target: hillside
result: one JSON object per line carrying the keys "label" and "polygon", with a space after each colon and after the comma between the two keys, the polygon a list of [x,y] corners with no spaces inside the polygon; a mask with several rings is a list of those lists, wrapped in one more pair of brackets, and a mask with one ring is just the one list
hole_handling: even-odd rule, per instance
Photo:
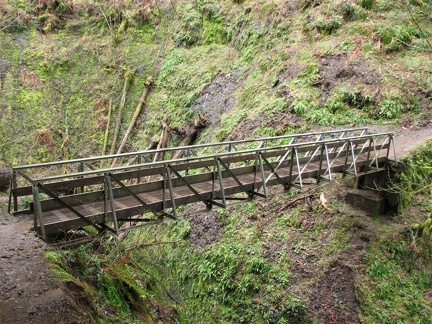
{"label": "hillside", "polygon": [[[0,4],[0,167],[106,154],[117,151],[142,94],[147,89],[148,95],[123,151],[143,150],[158,141],[164,124],[172,128],[167,145],[178,145],[185,137],[176,130],[199,126],[195,142],[199,143],[298,133],[326,128],[372,125],[402,129],[430,127],[432,119],[431,1],[350,0],[344,1],[310,0],[288,1],[210,0],[180,1],[6,0]],[[132,232],[121,243],[112,237],[72,250],[47,255],[57,276],[91,306],[93,312],[82,322],[181,323],[237,322],[256,323],[426,323],[432,321],[432,279],[429,222],[432,210],[430,187],[432,161],[429,143],[407,159],[407,167],[395,190],[400,194],[401,204],[397,213],[374,219],[344,203],[344,194],[353,183],[341,182],[306,192],[280,194],[268,201],[257,201],[203,214],[195,213],[194,207],[183,209],[183,220]],[[286,203],[303,195],[308,195],[290,208],[283,208]],[[321,192],[328,198],[329,209],[324,208],[320,202]],[[413,223],[426,224],[424,228],[409,231]]]}
{"label": "hillside", "polygon": [[151,91],[125,150],[145,149],[153,139],[158,139],[163,121],[179,128],[200,114],[207,119],[209,127],[197,140],[204,142],[301,132],[319,126],[393,122],[395,118],[402,127],[421,126],[429,123],[431,76],[428,3],[411,3],[388,1],[249,1],[185,1],[181,3],[170,1],[110,1],[100,4],[90,1],[9,1],[1,4],[1,101],[0,142],[3,165],[11,165],[101,154],[107,124],[110,131],[106,152],[110,152],[115,122],[121,102],[125,101],[118,143],[122,138],[148,77],[153,79]]}

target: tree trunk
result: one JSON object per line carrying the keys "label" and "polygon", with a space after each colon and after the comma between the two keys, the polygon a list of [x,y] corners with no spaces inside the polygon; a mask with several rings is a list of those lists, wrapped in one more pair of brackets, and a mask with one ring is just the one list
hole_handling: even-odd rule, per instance
{"label": "tree trunk", "polygon": [[[145,82],[145,86],[131,121],[119,147],[116,154],[121,154],[122,151],[131,132],[140,114],[150,90],[152,81],[150,76],[149,76]],[[115,158],[112,163],[111,167],[114,167],[117,161],[117,158]]]}
{"label": "tree trunk", "polygon": [[111,117],[112,109],[112,102],[113,101],[109,100],[109,107],[107,121],[104,137],[104,141],[101,153],[102,156],[105,155],[106,150],[107,146],[109,132],[110,126]]}
{"label": "tree trunk", "polygon": [[122,114],[125,104],[126,96],[128,88],[131,82],[132,82],[134,71],[130,70],[127,70],[124,77],[124,83],[121,100],[120,99],[119,109],[116,120],[115,128],[113,138],[112,144],[110,150],[110,155],[114,154],[119,131],[121,124]]}
{"label": "tree trunk", "polygon": [[[163,121],[162,124],[163,128],[161,133],[159,142],[156,149],[159,150],[165,148],[168,140],[168,136],[171,129],[168,124],[167,122]],[[155,162],[162,161],[164,158],[164,152],[157,152],[154,157],[153,162]]]}

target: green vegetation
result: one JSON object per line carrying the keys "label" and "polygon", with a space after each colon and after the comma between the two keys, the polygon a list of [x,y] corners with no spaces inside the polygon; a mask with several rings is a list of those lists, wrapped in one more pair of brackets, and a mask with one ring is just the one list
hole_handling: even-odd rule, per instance
{"label": "green vegetation", "polygon": [[[145,106],[125,150],[141,150],[158,138],[164,121],[180,128],[200,114],[209,119],[209,126],[196,141],[207,142],[304,132],[319,126],[362,125],[369,123],[392,123],[411,126],[422,125],[431,120],[431,1],[349,0],[289,1],[213,0],[161,1],[7,0],[0,3],[0,167],[96,155],[101,152],[106,126],[110,121],[109,138],[113,136],[114,122],[120,108],[124,83],[127,79],[120,136],[124,133],[147,79],[151,76],[154,81]],[[407,159],[407,168],[396,187],[402,206],[394,218],[376,221],[340,201],[345,184],[320,188],[331,204],[329,211],[320,205],[319,192],[312,193],[310,205],[299,202],[292,209],[280,210],[294,196],[290,194],[211,213],[207,219],[213,224],[200,233],[198,220],[193,217],[131,232],[124,241],[118,242],[113,238],[68,251],[48,252],[46,257],[55,275],[62,281],[75,288],[107,322],[147,323],[152,321],[171,322],[321,323],[344,322],[348,315],[367,323],[393,323],[428,322],[432,321],[430,228],[431,200],[431,144]],[[330,279],[333,269],[345,271],[344,286],[354,287],[352,293],[337,297],[349,304],[330,305],[321,292],[337,282]],[[179,144],[179,138],[171,135],[168,145]]]}
{"label": "green vegetation", "polygon": [[[429,230],[432,207],[430,182],[432,175],[432,161],[430,157],[432,146],[429,142],[405,160],[405,170],[399,179],[398,188],[403,208],[392,222],[388,225],[380,224],[377,228],[376,238],[372,243],[366,259],[366,264],[359,275],[357,283],[361,306],[362,319],[368,323],[378,322],[382,323],[405,322],[428,322],[432,320],[432,308],[430,302],[430,293],[432,286],[432,250]],[[419,229],[424,227],[425,231]]]}
{"label": "green vegetation", "polygon": [[[374,219],[340,202],[340,192],[347,189],[339,184],[320,188],[330,203],[330,211],[319,205],[319,192],[312,192],[312,209],[306,204],[300,203],[291,208],[281,211],[281,206],[288,200],[295,198],[295,194],[275,197],[268,202],[253,202],[185,220],[132,231],[124,241],[89,245],[84,245],[75,250],[47,254],[47,258],[60,279],[85,288],[95,310],[109,315],[112,320],[128,318],[129,322],[138,323],[165,318],[175,322],[245,322],[320,323],[333,316],[331,312],[324,316],[314,313],[313,295],[327,294],[326,289],[336,280],[334,276],[327,277],[327,273],[336,269],[351,269],[354,278],[352,283],[345,273],[340,287],[332,292],[342,291],[351,284],[353,288],[353,295],[341,295],[340,316],[358,316],[364,323],[422,322],[432,320],[432,308],[429,301],[432,286],[430,230],[419,231],[415,224],[429,225],[432,203],[429,187],[432,167],[430,142],[407,160],[407,167],[399,181],[399,193],[403,201],[411,201],[394,218]],[[211,224],[206,232],[200,232],[194,227],[207,222]],[[359,250],[359,241],[368,246],[367,250]]]}
{"label": "green vegetation", "polygon": [[[181,127],[200,112],[196,104],[216,76],[234,75],[239,87],[231,94],[233,106],[222,114],[222,122],[213,125],[206,140],[221,140],[237,136],[233,129],[249,126],[257,116],[263,116],[263,126],[283,114],[292,113],[313,123],[324,125],[363,124],[375,119],[383,122],[400,118],[412,118],[427,107],[427,94],[431,87],[430,78],[424,78],[419,68],[430,54],[429,30],[430,24],[426,14],[430,8],[430,2],[350,1],[303,1],[298,9],[294,4],[240,1],[189,1],[181,6],[174,3],[121,1],[102,3],[91,1],[45,1],[8,0],[1,4],[0,59],[1,100],[0,142],[2,164],[11,165],[85,156],[101,151],[110,102],[113,108],[111,119],[115,118],[120,103],[124,74],[129,70],[136,72],[125,97],[126,107],[122,123],[129,122],[145,81],[149,75],[156,81],[149,96],[146,108],[126,149],[144,149],[151,140],[159,136],[162,120]],[[275,130],[274,135],[297,131],[290,127]],[[37,137],[40,130],[46,131],[50,139],[44,142]],[[262,132],[253,129],[242,137],[249,137]],[[427,118],[429,111],[424,111],[421,118]]]}

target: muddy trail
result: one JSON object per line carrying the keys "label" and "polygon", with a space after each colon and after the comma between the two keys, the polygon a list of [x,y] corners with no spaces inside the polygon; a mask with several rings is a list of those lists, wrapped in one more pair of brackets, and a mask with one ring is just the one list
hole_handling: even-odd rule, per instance
{"label": "muddy trail", "polygon": [[[34,324],[67,323],[88,323],[89,314],[90,310],[81,308],[74,298],[74,294],[64,285],[56,281],[50,272],[43,256],[44,252],[49,249],[46,243],[39,239],[32,230],[32,217],[15,217],[0,211],[0,236],[2,246],[0,252],[0,323],[7,324],[18,323],[23,324],[30,323]],[[404,128],[397,129],[387,126],[369,126],[370,132],[380,132],[389,131],[395,133],[396,155],[399,159],[432,137],[432,124],[428,126],[420,129]],[[351,276],[348,267],[334,267],[335,271],[341,271]],[[333,286],[335,283],[329,280],[329,291],[335,290]],[[0,206],[6,206],[5,198],[0,197]],[[346,299],[354,298],[354,292],[350,290]],[[200,232],[207,230],[211,232],[213,228],[201,228]],[[332,273],[327,273],[324,279],[333,277]],[[353,322],[357,322],[357,318],[350,318]],[[345,315],[341,319],[348,319]],[[216,225],[216,231],[220,230]]]}
{"label": "muddy trail", "polygon": [[32,222],[30,217],[16,217],[3,213],[0,216],[0,236],[1,240],[0,265],[0,323],[15,323],[19,324],[30,323],[38,324],[55,323],[85,323],[85,311],[79,311],[76,307],[71,294],[65,286],[57,282],[50,272],[42,254],[48,249],[46,243],[39,239],[31,230]]}

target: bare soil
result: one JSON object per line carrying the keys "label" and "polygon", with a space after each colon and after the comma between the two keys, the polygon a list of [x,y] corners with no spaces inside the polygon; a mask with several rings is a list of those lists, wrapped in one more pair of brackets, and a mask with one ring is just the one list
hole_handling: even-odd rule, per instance
{"label": "bare soil", "polygon": [[77,309],[69,292],[65,286],[57,282],[50,272],[44,259],[43,255],[47,248],[46,244],[31,232],[32,224],[29,217],[14,217],[4,213],[0,213],[0,235],[2,247],[0,251],[0,323],[4,324],[15,323],[23,324],[28,323],[37,324],[64,323],[62,324],[82,323],[86,313]]}
{"label": "bare soil", "polygon": [[359,62],[349,60],[346,55],[331,55],[331,56],[320,57],[320,69],[319,73],[322,79],[314,85],[320,87],[324,90],[321,98],[320,99],[320,105],[323,105],[329,96],[332,89],[343,82],[347,86],[352,89],[354,89],[361,84],[364,88],[363,93],[359,94],[363,98],[365,95],[380,96],[380,87],[381,79],[378,74],[374,72],[373,67],[369,66],[367,61]]}
{"label": "bare soil", "polygon": [[234,94],[241,84],[238,82],[233,74],[229,73],[225,75],[217,75],[213,80],[203,91],[201,95],[197,100],[193,108],[194,111],[199,114],[206,117],[210,125],[218,125],[220,122],[222,114],[231,110],[235,104],[235,99]]}

